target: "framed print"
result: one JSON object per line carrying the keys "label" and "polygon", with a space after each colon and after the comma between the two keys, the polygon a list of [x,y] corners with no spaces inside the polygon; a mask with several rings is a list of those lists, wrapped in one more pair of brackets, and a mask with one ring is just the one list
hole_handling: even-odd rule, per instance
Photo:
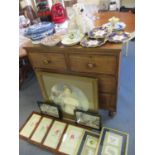
{"label": "framed print", "polygon": [[56,121],[55,120],[49,131],[43,143],[43,147],[44,146],[50,149],[56,149],[59,143],[62,136],[67,125],[67,124],[62,122]]}
{"label": "framed print", "polygon": [[42,116],[34,112],[29,116],[29,117],[26,122],[20,130],[20,133],[19,134],[21,138],[27,138],[28,139],[31,135],[37,126]]}
{"label": "framed print", "polygon": [[60,106],[50,102],[45,102],[37,101],[37,103],[41,112],[41,113],[51,116],[61,119],[62,117],[62,115],[60,110]]}
{"label": "framed print", "polygon": [[95,155],[96,149],[98,145],[99,138],[99,134],[94,133],[89,131],[85,131],[85,132],[84,136],[80,145],[80,147],[78,151],[77,155]]}
{"label": "framed print", "polygon": [[98,94],[97,85],[97,79],[84,77],[59,74],[44,72],[37,71],[36,73],[41,89],[45,101],[51,101],[55,103],[56,105],[60,105],[63,115],[65,119],[74,119],[74,110],[76,109],[80,109],[85,111],[92,110],[98,110],[98,97],[97,92]]}
{"label": "framed print", "polygon": [[43,117],[42,118],[39,124],[34,132],[30,138],[30,141],[37,144],[40,144],[45,136],[53,120],[51,118]]}
{"label": "framed print", "polygon": [[98,150],[97,150],[95,155],[107,154],[120,155],[127,155],[128,141],[128,135],[127,133],[118,131],[113,129],[107,128],[103,128],[101,133],[98,147]]}
{"label": "framed print", "polygon": [[101,117],[98,113],[89,111],[87,112],[80,110],[75,110],[76,123],[82,125],[93,128],[99,130],[101,129]]}
{"label": "framed print", "polygon": [[58,150],[59,152],[71,155],[76,155],[78,151],[81,141],[84,135],[84,132],[85,130],[81,128],[71,125],[69,125],[64,135],[63,134],[63,138],[62,141]]}

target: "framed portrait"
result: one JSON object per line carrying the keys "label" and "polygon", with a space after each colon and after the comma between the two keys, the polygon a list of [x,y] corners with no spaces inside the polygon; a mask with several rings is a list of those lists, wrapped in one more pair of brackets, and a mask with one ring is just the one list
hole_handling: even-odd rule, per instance
{"label": "framed portrait", "polygon": [[74,114],[75,112],[76,123],[81,125],[85,126],[99,130],[101,130],[101,116],[96,112],[89,111],[87,112],[81,110],[75,109]]}
{"label": "framed portrait", "polygon": [[40,122],[34,132],[30,138],[30,142],[34,143],[35,144],[42,144],[40,143],[44,140],[43,139],[48,131],[50,126],[51,126],[51,125],[53,121],[53,119],[46,117],[42,117],[41,121]]}
{"label": "framed portrait", "polygon": [[60,106],[55,104],[51,102],[45,102],[37,101],[37,103],[42,114],[44,114],[57,118],[61,119],[62,118],[62,114],[60,108]]}
{"label": "framed portrait", "polygon": [[67,125],[66,123],[58,121],[54,121],[54,122],[49,131],[43,143],[43,147],[44,146],[48,149],[56,149],[64,132]]}
{"label": "framed portrait", "polygon": [[45,101],[53,102],[57,105],[59,105],[62,111],[64,119],[68,119],[73,120],[75,119],[74,114],[74,110],[76,109],[80,109],[85,111],[92,110],[97,111],[98,109],[98,97],[97,92],[98,94],[97,83],[97,79],[95,78],[91,78],[76,76],[67,75],[44,72],[37,71],[36,73],[41,89]]}
{"label": "framed portrait", "polygon": [[34,112],[28,117],[28,120],[27,118],[26,122],[21,128],[19,132],[20,137],[23,138],[28,139],[31,135],[37,126],[39,122],[40,121],[42,116]]}
{"label": "framed portrait", "polygon": [[78,151],[77,155],[94,155],[96,151],[96,149],[98,145],[99,138],[99,134],[93,132],[87,131],[86,130],[84,135]]}
{"label": "framed portrait", "polygon": [[98,148],[95,155],[105,154],[122,155],[127,155],[128,143],[128,133],[123,132],[116,130],[108,128],[103,128],[100,136]]}
{"label": "framed portrait", "polygon": [[76,155],[78,151],[81,141],[84,135],[85,130],[82,128],[71,125],[68,125],[68,127],[64,135],[63,134],[63,138],[62,141],[58,150],[59,152],[72,155]]}

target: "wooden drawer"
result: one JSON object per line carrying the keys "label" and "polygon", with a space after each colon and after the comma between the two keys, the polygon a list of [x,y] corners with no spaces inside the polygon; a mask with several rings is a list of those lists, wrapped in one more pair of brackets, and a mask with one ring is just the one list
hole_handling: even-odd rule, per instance
{"label": "wooden drawer", "polygon": [[70,67],[71,71],[79,72],[96,73],[105,74],[109,74],[114,75],[116,72],[117,63],[116,58],[115,56],[99,55],[82,55],[74,54],[70,54],[69,57],[70,63]]}
{"label": "wooden drawer", "polygon": [[98,80],[99,91],[103,93],[115,93],[116,91],[117,84],[116,81],[115,77],[107,76],[109,77],[99,77]]}
{"label": "wooden drawer", "polygon": [[29,53],[29,57],[33,66],[33,67],[38,68],[56,69],[61,70],[65,70],[67,69],[65,61],[65,56],[63,54],[51,53],[39,53],[41,52],[35,53],[36,52],[32,53],[33,52]]}
{"label": "wooden drawer", "polygon": [[116,96],[111,94],[107,94],[101,93],[99,95],[99,106],[102,110],[102,108],[105,109],[109,110],[116,111]]}

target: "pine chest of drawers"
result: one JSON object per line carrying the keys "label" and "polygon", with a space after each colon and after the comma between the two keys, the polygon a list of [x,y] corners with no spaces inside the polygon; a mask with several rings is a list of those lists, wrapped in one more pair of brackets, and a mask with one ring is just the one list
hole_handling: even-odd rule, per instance
{"label": "pine chest of drawers", "polygon": [[109,115],[113,115],[116,113],[117,107],[117,96],[119,80],[119,70],[122,44],[108,44],[104,46],[99,48],[83,48],[79,46],[67,47],[62,46],[50,47],[46,47],[37,45],[33,45],[25,47],[26,50],[28,54],[29,59],[32,65],[35,72],[39,71],[43,71],[62,74],[82,76],[89,77],[97,78],[98,80],[98,90],[99,108],[101,109],[105,109],[109,111]]}

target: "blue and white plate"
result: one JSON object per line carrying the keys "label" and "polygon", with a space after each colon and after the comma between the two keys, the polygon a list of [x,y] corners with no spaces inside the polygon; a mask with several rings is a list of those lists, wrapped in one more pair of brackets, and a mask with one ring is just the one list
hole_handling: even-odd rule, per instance
{"label": "blue and white plate", "polygon": [[[114,25],[113,30],[124,30],[126,26],[127,25],[123,22],[118,22]],[[107,23],[101,26],[104,28],[112,27],[112,23],[109,22]]]}

